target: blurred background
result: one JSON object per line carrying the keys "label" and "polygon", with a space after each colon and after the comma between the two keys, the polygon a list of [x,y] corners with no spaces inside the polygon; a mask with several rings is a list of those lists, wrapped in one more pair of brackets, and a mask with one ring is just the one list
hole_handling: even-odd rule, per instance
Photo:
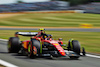
{"label": "blurred background", "polygon": [[14,12],[29,11],[36,11],[51,10],[84,10],[84,12],[93,13],[100,13],[100,10],[99,12],[100,8],[100,2],[99,4],[100,0],[8,0],[10,1],[4,0],[0,0],[0,12]]}

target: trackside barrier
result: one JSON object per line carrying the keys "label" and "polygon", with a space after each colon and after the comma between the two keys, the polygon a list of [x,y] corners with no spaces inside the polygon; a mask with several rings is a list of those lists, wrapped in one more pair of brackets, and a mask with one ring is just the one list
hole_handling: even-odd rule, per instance
{"label": "trackside barrier", "polygon": [[75,10],[76,13],[85,13],[85,10]]}
{"label": "trackside barrier", "polygon": [[20,14],[27,13],[25,14],[30,13],[84,13],[84,11],[82,10],[68,10],[64,11],[33,11],[21,12],[9,12],[5,13],[4,11],[4,13],[0,13],[1,14],[18,14],[22,13]]}

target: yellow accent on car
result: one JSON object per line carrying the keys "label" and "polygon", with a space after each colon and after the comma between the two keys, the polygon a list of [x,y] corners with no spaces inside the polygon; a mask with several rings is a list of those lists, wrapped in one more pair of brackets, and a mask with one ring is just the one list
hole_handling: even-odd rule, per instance
{"label": "yellow accent on car", "polygon": [[30,52],[30,49],[31,45],[29,45],[28,48],[28,52]]}
{"label": "yellow accent on car", "polygon": [[74,56],[74,54],[70,54],[73,56]]}
{"label": "yellow accent on car", "polygon": [[53,44],[56,45],[60,45],[58,44]]}
{"label": "yellow accent on car", "polygon": [[73,48],[72,41],[75,39],[70,39],[70,44],[72,50]]}

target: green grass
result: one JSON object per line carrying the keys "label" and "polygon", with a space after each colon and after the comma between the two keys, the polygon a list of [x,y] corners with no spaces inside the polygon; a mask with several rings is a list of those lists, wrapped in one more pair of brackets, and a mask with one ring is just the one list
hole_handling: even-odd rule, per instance
{"label": "green grass", "polygon": [[[100,54],[100,32],[77,32],[63,31],[46,31],[47,34],[52,34],[53,35],[53,39],[57,40],[59,38],[63,38],[63,42],[65,43],[69,42],[67,41],[72,38],[79,41],[80,42],[82,47],[86,47],[85,48],[87,52],[98,53]],[[13,37],[15,32],[19,31],[24,32],[22,31],[27,32],[24,30],[1,30],[0,33],[0,38],[7,39],[10,37]],[[20,36],[21,40],[30,40],[30,37],[24,37]],[[30,31],[26,31],[28,32],[32,31],[33,32],[31,29]],[[37,32],[36,30],[35,32]]]}
{"label": "green grass", "polygon": [[100,27],[100,14],[89,14],[75,13],[53,13],[47,14],[49,13],[42,14],[38,13],[40,14],[23,14],[7,18],[4,18],[0,19],[0,26],[25,26],[40,27],[80,27],[78,26],[82,23],[91,24],[95,27]]}

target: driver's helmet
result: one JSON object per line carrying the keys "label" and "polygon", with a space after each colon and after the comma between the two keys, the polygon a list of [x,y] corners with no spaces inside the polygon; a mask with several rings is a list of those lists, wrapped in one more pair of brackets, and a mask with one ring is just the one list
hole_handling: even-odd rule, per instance
{"label": "driver's helmet", "polygon": [[44,28],[40,28],[39,31],[40,32],[44,32],[45,34],[45,29]]}
{"label": "driver's helmet", "polygon": [[45,29],[44,28],[40,28],[39,31],[41,33],[45,33]]}

